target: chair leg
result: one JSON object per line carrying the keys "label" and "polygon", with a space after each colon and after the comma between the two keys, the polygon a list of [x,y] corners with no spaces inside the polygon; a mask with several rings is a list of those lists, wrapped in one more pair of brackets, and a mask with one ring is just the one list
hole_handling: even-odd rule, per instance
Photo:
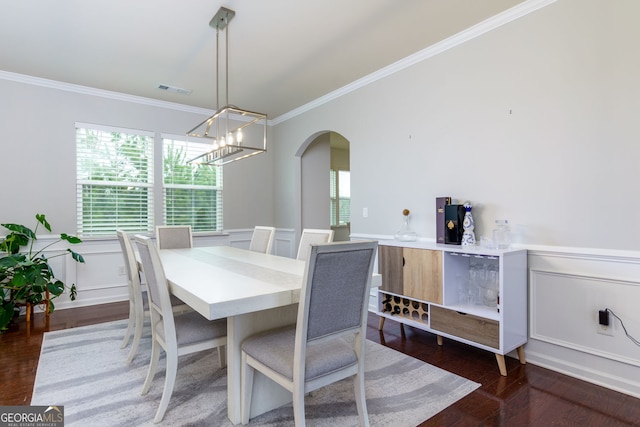
{"label": "chair leg", "polygon": [[140,312],[136,311],[135,316],[135,326],[132,345],[126,362],[128,364],[130,364],[137,353],[138,347],[141,339],[144,322],[144,311]]}
{"label": "chair leg", "polygon": [[242,352],[241,361],[241,382],[242,386],[241,401],[241,421],[243,425],[246,425],[249,421],[253,387],[254,368],[247,364],[247,358],[246,353]]}
{"label": "chair leg", "polygon": [[127,345],[131,336],[131,334],[134,328],[135,320],[134,315],[134,311],[132,306],[130,302],[129,318],[128,319],[127,329],[124,336],[123,341],[120,348],[124,349]]}
{"label": "chair leg", "polygon": [[177,353],[169,352],[165,352],[166,356],[166,374],[164,387],[162,397],[154,419],[154,423],[158,423],[162,421],[172,394],[175,382],[177,371],[178,357]]}
{"label": "chair leg", "polygon": [[355,397],[360,426],[368,427],[369,425],[368,415],[366,403],[365,389],[364,378],[364,373],[357,373],[354,378],[354,387]]}
{"label": "chair leg", "polygon": [[159,361],[160,353],[161,349],[159,344],[154,341],[152,345],[151,359],[150,360],[146,378],[143,387],[141,394],[143,395],[149,392],[149,390],[154,377],[158,361]]}
{"label": "chair leg", "polygon": [[218,356],[220,365],[220,369],[226,367],[226,355],[227,345],[222,345],[224,346],[220,346],[216,349],[218,350]]}
{"label": "chair leg", "polygon": [[295,427],[305,427],[306,423],[305,416],[305,401],[304,384],[300,385],[295,384],[293,388],[293,401],[294,419]]}

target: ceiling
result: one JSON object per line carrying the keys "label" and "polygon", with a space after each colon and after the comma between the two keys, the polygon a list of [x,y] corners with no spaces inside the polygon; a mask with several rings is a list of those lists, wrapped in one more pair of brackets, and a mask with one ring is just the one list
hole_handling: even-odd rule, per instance
{"label": "ceiling", "polygon": [[[222,5],[237,12],[229,25],[229,103],[245,109],[266,113],[270,119],[282,115],[523,2],[523,0],[306,0],[190,0],[182,2],[177,0],[0,0],[0,70],[111,91],[210,109],[216,109],[216,32],[208,23]],[[189,95],[158,90],[159,84],[192,90]],[[225,104],[222,75],[220,106]]]}

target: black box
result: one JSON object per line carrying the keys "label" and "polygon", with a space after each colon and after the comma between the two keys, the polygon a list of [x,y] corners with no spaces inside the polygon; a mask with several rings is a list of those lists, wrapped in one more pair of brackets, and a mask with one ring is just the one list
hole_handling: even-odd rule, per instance
{"label": "black box", "polygon": [[460,245],[462,240],[463,228],[463,224],[465,213],[465,209],[463,205],[451,204],[445,206],[445,242],[443,243]]}
{"label": "black box", "polygon": [[445,243],[445,206],[451,204],[451,197],[436,197],[436,243],[443,244]]}

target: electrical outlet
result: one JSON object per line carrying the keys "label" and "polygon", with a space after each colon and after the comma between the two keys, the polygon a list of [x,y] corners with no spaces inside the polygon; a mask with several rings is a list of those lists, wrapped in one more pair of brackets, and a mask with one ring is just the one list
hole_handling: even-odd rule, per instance
{"label": "electrical outlet", "polygon": [[609,336],[613,336],[613,329],[612,325],[602,325],[598,324],[596,325],[597,331],[597,333],[600,334]]}
{"label": "electrical outlet", "polygon": [[119,276],[123,276],[126,275],[125,267],[123,266],[119,266],[118,269],[118,274]]}
{"label": "electrical outlet", "polygon": [[604,335],[613,336],[613,324],[610,317],[608,310],[599,310],[598,315],[598,322],[596,326],[597,333]]}

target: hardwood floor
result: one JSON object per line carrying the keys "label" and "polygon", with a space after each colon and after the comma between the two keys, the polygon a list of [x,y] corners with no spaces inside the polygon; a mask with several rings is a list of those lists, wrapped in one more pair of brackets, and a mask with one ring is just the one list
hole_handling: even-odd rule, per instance
{"label": "hardwood floor", "polygon": [[[481,384],[480,388],[420,425],[422,426],[640,426],[640,400],[530,364],[522,365],[515,359],[507,358],[508,377],[499,375],[495,355],[445,338],[443,347],[437,345],[435,335],[409,327],[404,328],[405,334],[397,322],[387,321],[382,332],[378,331],[378,317],[370,314],[366,336],[370,339]],[[55,311],[47,325],[41,313],[36,315],[28,329],[22,317],[16,326],[0,335],[0,405],[29,405],[44,332],[127,318],[127,302]]]}

